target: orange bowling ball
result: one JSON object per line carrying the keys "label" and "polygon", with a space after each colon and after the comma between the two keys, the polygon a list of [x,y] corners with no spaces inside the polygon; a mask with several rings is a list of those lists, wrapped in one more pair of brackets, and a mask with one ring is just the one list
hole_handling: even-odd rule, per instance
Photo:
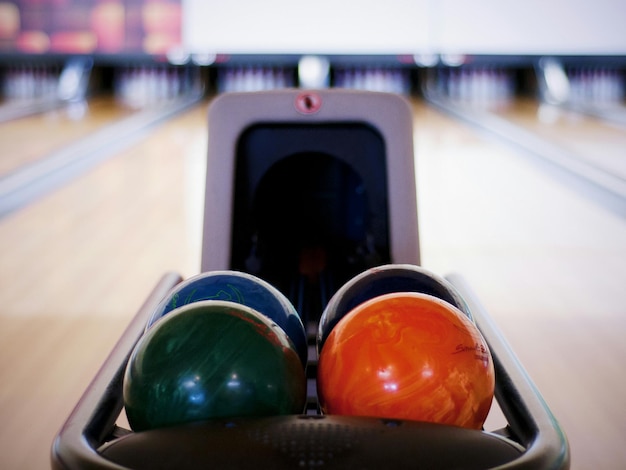
{"label": "orange bowling ball", "polygon": [[320,352],[317,379],[318,395],[322,411],[327,414],[352,415],[433,422],[481,430],[492,403],[495,384],[494,367],[489,349],[477,327],[462,313],[449,303],[430,295],[404,292],[388,294],[374,298],[354,308],[334,327]]}

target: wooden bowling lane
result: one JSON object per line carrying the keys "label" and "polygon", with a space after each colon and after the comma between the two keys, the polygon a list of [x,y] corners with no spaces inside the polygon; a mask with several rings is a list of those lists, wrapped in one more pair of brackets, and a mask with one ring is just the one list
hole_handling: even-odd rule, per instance
{"label": "wooden bowling lane", "polygon": [[131,114],[133,110],[120,104],[111,96],[99,96],[82,103],[76,103],[42,113],[6,122],[0,124],[0,176],[15,170],[22,166],[35,162],[83,137],[103,127]]}
{"label": "wooden bowling lane", "polygon": [[188,277],[198,271],[206,146],[206,101],[146,133],[135,144],[49,195],[0,220],[0,389],[0,468],[49,469],[49,449],[54,436],[129,321],[163,273],[172,269]]}
{"label": "wooden bowling lane", "polygon": [[[626,409],[621,404],[626,388],[623,365],[626,360],[626,344],[622,339],[626,326],[626,292],[623,287],[626,276],[626,221],[616,214],[597,205],[574,188],[554,179],[522,151],[437,111],[414,102],[419,224],[424,266],[442,274],[457,272],[467,279],[508,340],[566,432],[571,445],[573,470],[626,468],[626,450],[621,441],[626,426]],[[598,141],[598,152],[604,144]]]}
{"label": "wooden bowling lane", "polygon": [[[621,336],[626,326],[623,258],[626,248],[626,222],[552,179],[522,154],[417,101],[414,105],[420,233],[424,266],[440,274],[462,273],[501,329],[567,433],[572,446],[573,470],[626,468],[626,448],[620,443],[626,417],[621,401],[626,391],[622,370],[626,352]],[[165,270],[176,270],[187,278],[199,270],[206,138],[206,103],[201,104],[150,131],[134,144],[53,193],[0,220],[0,420],[0,468],[49,468],[49,447],[54,436],[132,316]]]}

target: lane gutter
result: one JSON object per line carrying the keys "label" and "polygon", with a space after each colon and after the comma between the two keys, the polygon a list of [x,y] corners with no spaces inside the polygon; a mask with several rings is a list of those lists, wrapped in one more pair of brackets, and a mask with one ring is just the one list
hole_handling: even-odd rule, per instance
{"label": "lane gutter", "polygon": [[[478,128],[531,155],[555,176],[576,188],[579,194],[583,194],[621,217],[626,219],[626,179],[611,173],[585,160],[579,156],[517,125],[486,110],[460,105],[447,98],[426,90],[423,95],[429,104],[447,114]],[[598,148],[601,152],[601,143]]]}
{"label": "lane gutter", "polygon": [[618,105],[612,106],[605,106],[597,105],[599,106],[576,104],[575,103],[569,104],[566,103],[559,106],[573,112],[589,116],[606,122],[616,127],[626,128],[626,107]]}
{"label": "lane gutter", "polygon": [[7,122],[61,108],[66,104],[66,102],[55,97],[47,97],[30,100],[18,100],[8,101],[0,105],[0,123]]}
{"label": "lane gutter", "polygon": [[35,162],[23,166],[0,178],[0,218],[5,216],[23,207],[83,173],[105,159],[114,155],[138,140],[151,128],[190,108],[201,101],[203,93],[194,93],[139,112],[105,127]]}

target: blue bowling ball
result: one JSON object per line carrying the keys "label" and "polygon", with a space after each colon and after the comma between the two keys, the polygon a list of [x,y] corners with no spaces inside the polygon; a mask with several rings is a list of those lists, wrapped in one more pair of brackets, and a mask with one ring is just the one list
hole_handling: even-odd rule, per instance
{"label": "blue bowling ball", "polygon": [[388,264],[367,270],[356,276],[343,285],[332,297],[323,312],[318,326],[317,339],[317,348],[319,352],[334,326],[349,312],[357,306],[373,298],[386,294],[404,292],[415,292],[435,296],[451,304],[465,314],[473,322],[473,316],[467,304],[451,283],[446,280],[419,266],[408,264]]}
{"label": "blue bowling ball", "polygon": [[177,308],[195,302],[207,300],[219,300],[232,302],[247,306],[265,315],[283,329],[293,344],[304,367],[307,361],[307,341],[305,328],[299,315],[295,308],[287,298],[276,288],[267,282],[251,274],[230,270],[205,272],[190,278],[175,286],[161,302],[153,313],[147,325],[146,331],[160,318]]}

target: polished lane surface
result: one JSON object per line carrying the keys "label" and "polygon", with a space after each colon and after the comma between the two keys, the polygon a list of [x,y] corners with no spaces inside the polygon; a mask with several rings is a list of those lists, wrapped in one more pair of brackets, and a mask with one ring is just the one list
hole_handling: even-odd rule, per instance
{"label": "polished lane surface", "polygon": [[[416,101],[414,109],[420,235],[424,266],[442,275],[457,271],[465,277],[502,330],[564,428],[572,445],[572,469],[610,469],[626,467],[626,451],[621,442],[626,416],[621,401],[626,392],[622,370],[626,352],[621,332],[625,331],[626,222],[550,176],[518,151]],[[148,132],[139,142],[53,193],[0,220],[0,383],[0,468],[47,468],[51,440],[139,306],[162,274],[172,269],[187,277],[199,271],[201,223],[206,145],[206,102]]]}
{"label": "polished lane surface", "polygon": [[198,271],[206,139],[206,102],[154,129],[132,146],[51,194],[0,220],[0,383],[0,418],[3,423],[0,433],[0,468],[49,469],[49,451],[52,439],[131,318],[162,274],[171,269],[188,276]]}
{"label": "polished lane surface", "polygon": [[[626,345],[621,338],[626,328],[626,293],[622,287],[626,275],[626,220],[595,203],[575,187],[569,186],[517,147],[510,147],[482,132],[478,134],[470,127],[450,120],[435,110],[416,106],[415,136],[417,157],[418,206],[424,266],[441,273],[457,272],[466,277],[507,338],[568,435],[572,453],[572,469],[612,469],[626,467],[626,450],[617,438],[626,430],[626,409],[619,403],[626,392],[626,379],[622,371],[626,355]],[[603,152],[603,145],[599,142],[596,152]]]}

